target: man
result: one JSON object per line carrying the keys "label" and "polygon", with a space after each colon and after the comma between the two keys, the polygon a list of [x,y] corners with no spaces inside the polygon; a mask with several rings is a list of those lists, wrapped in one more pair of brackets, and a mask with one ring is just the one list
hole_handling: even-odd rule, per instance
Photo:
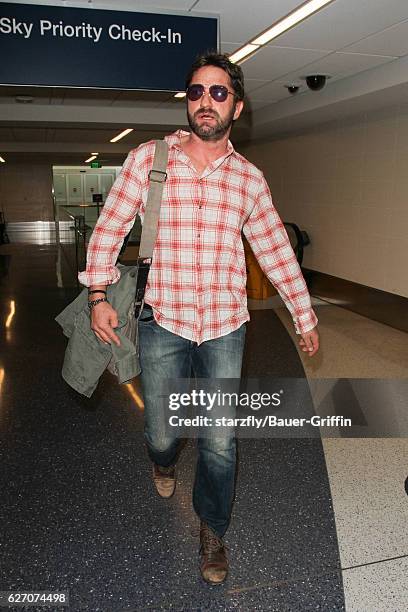
{"label": "man", "polygon": [[[231,63],[227,56],[210,53],[198,58],[186,79],[187,111],[191,132],[179,131],[165,138],[169,145],[169,158],[157,238],[145,296],[146,305],[139,320],[142,383],[145,406],[145,438],[149,455],[153,462],[153,479],[160,496],[168,498],[173,494],[176,482],[175,468],[179,438],[168,426],[168,417],[161,396],[161,384],[164,378],[187,379],[193,373],[196,378],[240,378],[246,323],[249,318],[246,300],[246,267],[241,232],[245,234],[261,266],[284,300],[293,317],[296,330],[301,336],[300,346],[312,356],[319,349],[317,322],[302,275],[282,224],[272,203],[270,192],[262,173],[234,150],[228,139],[233,123],[243,111],[244,86],[241,67]],[[222,538],[228,527],[234,490],[235,466],[235,440],[232,433],[207,433],[198,439],[198,458],[193,494],[193,505],[201,521],[200,535],[201,573],[205,581],[214,584],[223,582],[227,575],[228,563]],[[89,245],[87,271],[80,274],[80,281],[92,289],[92,300],[103,298],[106,285],[117,281],[119,276],[115,263],[123,239],[129,231],[137,213],[143,218],[155,143],[151,141],[131,151],[100,215]],[[92,329],[103,342],[119,342],[114,330],[117,325],[117,314],[105,300],[92,307]]]}

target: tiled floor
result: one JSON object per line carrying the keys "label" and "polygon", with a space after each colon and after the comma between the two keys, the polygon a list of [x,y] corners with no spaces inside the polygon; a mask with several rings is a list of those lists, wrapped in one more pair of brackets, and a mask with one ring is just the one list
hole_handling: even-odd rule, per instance
{"label": "tiled floor", "polygon": [[343,574],[347,611],[388,610],[402,611],[407,608],[408,594],[408,533],[406,528],[408,523],[408,500],[404,487],[404,482],[408,474],[408,439],[324,439],[325,458],[329,474]]}
{"label": "tiled floor", "polygon": [[[196,450],[190,440],[180,458],[176,496],[166,502],[156,496],[150,481],[150,468],[142,442],[143,411],[136,381],[130,387],[120,386],[106,373],[91,400],[80,397],[63,383],[59,372],[66,342],[52,319],[75,294],[66,250],[59,259],[63,265],[56,271],[57,253],[53,247],[0,246],[0,315],[2,334],[0,358],[0,430],[3,498],[0,513],[2,551],[0,589],[69,589],[72,612],[113,612],[151,610],[267,611],[284,612],[405,610],[407,544],[404,527],[408,498],[400,484],[406,470],[407,447],[404,440],[252,438],[239,440],[239,468],[233,516],[226,540],[230,550],[231,570],[228,581],[220,587],[208,587],[199,577],[197,562],[197,519],[191,507],[191,492]],[[272,311],[254,312],[248,329],[244,376],[301,379],[305,376],[301,361],[286,330]],[[302,404],[306,414],[313,411],[312,397],[305,391]]]}
{"label": "tiled floor", "polygon": [[[356,386],[355,380],[368,378],[372,390],[369,404],[364,407],[368,414],[381,413],[383,437],[360,439],[323,439],[323,444],[333,503],[340,554],[347,612],[399,612],[407,609],[408,595],[408,530],[408,499],[404,485],[408,472],[407,404],[408,390],[408,349],[407,334],[343,309],[316,301],[322,343],[319,359],[314,361],[299,353],[312,387],[315,379],[348,379]],[[294,337],[289,317],[283,309],[278,308],[277,312],[290,334]]]}

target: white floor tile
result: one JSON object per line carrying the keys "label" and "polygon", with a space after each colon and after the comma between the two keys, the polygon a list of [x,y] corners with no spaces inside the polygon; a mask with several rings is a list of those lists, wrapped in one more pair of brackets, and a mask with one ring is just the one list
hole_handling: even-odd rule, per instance
{"label": "white floor tile", "polygon": [[343,568],[408,554],[408,498],[403,485],[408,474],[408,439],[324,439],[323,442],[333,502],[341,561]]}
{"label": "white floor tile", "polygon": [[343,578],[346,612],[406,612],[408,605],[408,557],[344,571]]}

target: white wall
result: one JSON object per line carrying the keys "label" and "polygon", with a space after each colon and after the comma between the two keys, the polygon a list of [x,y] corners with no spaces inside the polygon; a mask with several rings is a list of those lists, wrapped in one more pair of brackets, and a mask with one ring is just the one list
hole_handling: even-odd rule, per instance
{"label": "white wall", "polygon": [[270,185],[275,204],[283,220],[294,222],[309,233],[312,245],[305,249],[304,266],[315,270],[408,297],[408,104],[344,120],[298,135],[240,148],[240,151],[263,170]]}

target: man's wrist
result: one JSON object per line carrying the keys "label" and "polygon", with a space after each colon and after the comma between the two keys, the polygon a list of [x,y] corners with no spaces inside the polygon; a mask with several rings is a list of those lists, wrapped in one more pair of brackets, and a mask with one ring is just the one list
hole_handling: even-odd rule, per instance
{"label": "man's wrist", "polygon": [[105,285],[93,285],[88,288],[88,295],[96,295],[98,294],[106,296],[107,294],[107,286]]}

